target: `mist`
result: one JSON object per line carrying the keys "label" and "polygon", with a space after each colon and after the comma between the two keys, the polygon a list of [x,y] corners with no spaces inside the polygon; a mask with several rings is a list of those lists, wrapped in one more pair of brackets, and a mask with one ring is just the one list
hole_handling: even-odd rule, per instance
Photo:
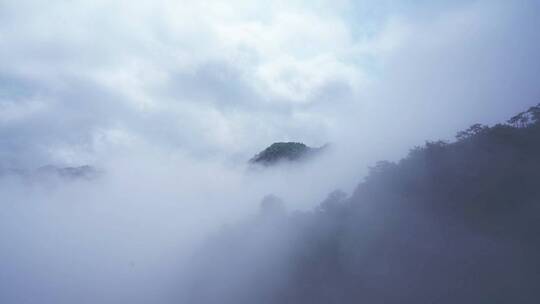
{"label": "mist", "polygon": [[177,303],[179,299],[186,268],[190,260],[206,239],[225,227],[258,215],[260,211],[260,202],[266,195],[273,193],[290,202],[286,207],[291,210],[309,210],[339,183],[338,172],[324,171],[315,164],[283,164],[277,167],[265,169],[252,167],[246,162],[240,165],[217,160],[199,160],[179,155],[168,155],[154,149],[141,154],[131,153],[102,164],[99,176],[91,179],[67,179],[52,175],[19,176],[6,174],[1,180],[2,202],[2,228],[1,237],[4,245],[0,258],[2,262],[2,300],[8,303],[52,303],[89,302],[116,303],[120,302],[145,303],[149,301],[161,303]]}
{"label": "mist", "polygon": [[[359,189],[381,159],[398,163],[414,148],[436,140],[453,141],[457,132],[477,123],[493,126],[540,102],[540,43],[537,1],[441,1],[436,4],[417,1],[236,1],[225,4],[218,1],[82,1],[76,2],[5,1],[0,2],[0,267],[0,303],[283,303],[280,294],[293,294],[298,304],[308,298],[288,291],[312,285],[297,278],[307,260],[317,264],[319,238],[353,232],[334,228],[334,219],[324,213],[336,200],[347,206],[363,201],[353,213],[365,235],[352,237],[346,264],[352,269],[363,268],[375,288],[355,299],[379,299],[378,283],[389,283],[380,274],[394,263],[368,265],[375,258],[356,255],[361,249],[401,243],[385,235],[386,223],[416,222],[418,227],[403,230],[432,242],[433,247],[447,248],[443,241],[469,248],[455,259],[461,261],[484,251],[501,251],[489,261],[503,261],[502,256],[510,257],[508,277],[515,278],[526,271],[517,266],[520,253],[529,258],[531,251],[460,225],[462,220],[447,220],[460,227],[449,234],[425,207],[377,207],[379,192],[391,192],[392,183],[381,182],[363,194]],[[330,143],[330,150],[306,162],[283,162],[267,168],[248,163],[250,158],[274,142],[301,142],[315,148]],[[100,173],[94,178],[74,179],[35,173],[47,165],[61,167],[89,165]],[[282,208],[278,215],[266,215],[262,201],[274,194]],[[318,300],[352,302],[352,298],[339,298],[339,289]],[[343,295],[354,287],[343,285]],[[319,269],[322,275],[334,271]]]}

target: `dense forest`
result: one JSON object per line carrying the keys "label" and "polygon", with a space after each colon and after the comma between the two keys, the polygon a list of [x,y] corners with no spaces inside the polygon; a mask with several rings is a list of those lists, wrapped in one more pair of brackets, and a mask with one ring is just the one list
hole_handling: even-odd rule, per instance
{"label": "dense forest", "polygon": [[398,162],[378,162],[350,196],[340,191],[333,192],[314,211],[286,213],[283,203],[278,197],[269,196],[264,199],[258,217],[226,228],[209,240],[193,260],[189,287],[184,295],[189,303],[475,303],[538,303],[540,296],[540,109],[539,104],[503,123],[493,126],[475,125],[457,134],[455,142],[427,142],[424,146],[413,148],[407,156]]}

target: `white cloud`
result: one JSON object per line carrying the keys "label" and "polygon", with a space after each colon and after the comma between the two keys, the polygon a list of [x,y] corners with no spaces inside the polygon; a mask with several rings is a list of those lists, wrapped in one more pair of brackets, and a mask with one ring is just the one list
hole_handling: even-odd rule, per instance
{"label": "white cloud", "polygon": [[[65,146],[92,147],[95,133],[121,125],[124,132],[144,143],[201,154],[211,151],[225,155],[244,153],[244,158],[273,141],[295,138],[312,144],[338,140],[343,130],[360,129],[381,115],[388,115],[405,126],[402,130],[422,136],[444,136],[462,125],[458,123],[441,126],[447,131],[429,133],[414,131],[425,126],[413,121],[429,122],[427,106],[458,114],[462,109],[469,111],[467,123],[483,108],[493,103],[495,111],[519,108],[505,106],[501,96],[512,97],[511,88],[493,90],[495,83],[511,83],[525,91],[520,97],[529,105],[535,90],[526,84],[533,68],[525,66],[537,47],[533,36],[519,37],[535,25],[525,5],[480,1],[465,3],[409,7],[393,2],[278,1],[270,3],[247,1],[222,2],[218,1],[83,1],[76,2],[52,1],[45,4],[30,0],[3,2],[0,32],[1,101],[0,116],[5,127],[4,137],[18,136],[17,146],[4,148],[4,154],[38,145],[39,161],[47,162],[48,152]],[[34,130],[52,128],[45,137]],[[496,71],[498,66],[510,72],[504,76]],[[19,132],[30,135],[20,140]]]}
{"label": "white cloud", "polygon": [[[320,2],[314,4],[279,2],[263,5],[245,1],[234,1],[225,5],[221,2],[177,1],[100,1],[69,3],[54,1],[45,5],[31,1],[5,3],[4,10],[6,16],[0,31],[0,66],[8,78],[21,83],[30,83],[29,92],[46,89],[41,103],[70,108],[66,115],[79,117],[78,110],[86,109],[85,116],[92,115],[100,116],[85,129],[80,129],[81,137],[92,138],[91,132],[121,123],[135,136],[143,136],[152,141],[156,134],[145,134],[141,125],[147,123],[161,123],[173,129],[161,135],[171,136],[170,141],[184,141],[183,149],[211,149],[229,153],[233,143],[249,147],[236,136],[258,127],[250,124],[249,115],[238,112],[259,112],[257,125],[265,124],[264,129],[275,128],[283,121],[292,119],[291,114],[303,110],[295,105],[313,102],[314,94],[331,83],[342,82],[354,88],[362,81],[362,72],[352,65],[347,57],[354,44],[348,28],[339,15],[339,10],[347,6]],[[299,137],[294,130],[281,130],[263,138],[255,143],[258,147],[277,139],[270,135],[284,133],[289,137]],[[90,90],[98,89],[106,100],[96,101],[86,97],[85,85]],[[68,144],[62,131],[44,145]],[[73,93],[74,81],[80,84]],[[149,126],[155,133],[159,128]],[[322,140],[315,137],[306,140]],[[20,103],[12,108],[24,106]]]}

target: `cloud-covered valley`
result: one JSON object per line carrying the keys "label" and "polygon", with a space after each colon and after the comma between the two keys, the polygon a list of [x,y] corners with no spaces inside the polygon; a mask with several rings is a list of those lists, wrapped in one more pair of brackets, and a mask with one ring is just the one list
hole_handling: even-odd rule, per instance
{"label": "cloud-covered valley", "polygon": [[[335,188],[351,193],[377,159],[399,160],[411,148],[427,140],[448,139],[475,122],[490,124],[497,123],[539,101],[540,41],[537,1],[442,1],[435,4],[424,1],[228,1],[59,1],[5,0],[0,2],[0,275],[0,303],[173,303],[187,257],[210,235],[224,226],[259,213],[259,201],[270,192],[284,199],[288,211],[313,209]],[[318,147],[331,142],[332,152],[305,164],[284,165],[264,170],[252,170],[247,161],[272,142],[295,141]],[[68,181],[56,178],[32,179],[1,173],[5,170],[32,170],[45,166],[92,166],[103,172],[97,179]]]}

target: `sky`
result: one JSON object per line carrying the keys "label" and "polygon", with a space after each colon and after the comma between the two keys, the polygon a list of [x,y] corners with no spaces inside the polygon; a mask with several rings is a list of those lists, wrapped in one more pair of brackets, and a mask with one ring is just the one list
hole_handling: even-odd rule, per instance
{"label": "sky", "polygon": [[344,145],[362,141],[362,150],[386,150],[396,143],[399,153],[388,158],[398,158],[406,148],[429,139],[450,138],[459,130],[475,122],[495,123],[538,102],[540,93],[536,81],[539,71],[536,1],[399,1],[239,1],[81,1],[3,1],[0,5],[0,160],[4,167],[34,167],[49,163],[62,164],[99,163],[118,153],[146,148],[160,149],[165,153],[182,153],[198,158],[216,158],[241,162],[275,141],[301,141],[313,146],[334,142]]}
{"label": "sky", "polygon": [[[0,178],[0,303],[169,303],[167,296],[182,268],[182,259],[215,228],[256,213],[260,199],[271,192],[284,199],[288,210],[313,208],[331,191],[340,188],[350,194],[375,160],[400,160],[408,150],[429,140],[451,140],[457,132],[475,123],[496,124],[540,102],[540,25],[538,1],[413,1],[324,1],[215,1],[117,0],[69,1],[0,0],[0,169],[33,169],[49,164],[60,166],[92,165],[104,173],[96,181],[32,180]],[[246,162],[255,154],[276,141],[298,141],[314,147],[331,142],[332,152],[310,164],[272,168],[264,171],[246,169]]]}

